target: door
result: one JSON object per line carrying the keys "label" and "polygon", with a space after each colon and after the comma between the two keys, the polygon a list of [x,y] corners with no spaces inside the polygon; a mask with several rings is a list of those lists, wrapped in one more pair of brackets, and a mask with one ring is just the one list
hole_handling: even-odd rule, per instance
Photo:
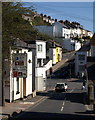
{"label": "door", "polygon": [[23,96],[26,97],[26,78],[23,78]]}

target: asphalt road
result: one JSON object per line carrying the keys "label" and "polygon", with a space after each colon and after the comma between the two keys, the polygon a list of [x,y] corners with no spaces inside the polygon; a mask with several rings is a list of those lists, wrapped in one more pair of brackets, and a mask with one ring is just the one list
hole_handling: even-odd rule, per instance
{"label": "asphalt road", "polygon": [[[77,120],[91,120],[95,118],[92,114],[89,113],[92,111],[87,111],[87,109],[85,103],[85,98],[86,90],[82,90],[82,86],[83,82],[82,80],[72,79],[71,81],[70,76],[70,71],[68,67],[68,64],[70,63],[65,63],[61,68],[56,71],[57,73],[54,74],[57,76],[53,76],[50,78],[48,78],[46,84],[47,92],[45,93],[39,93],[39,95],[41,95],[43,94],[44,98],[38,103],[32,106],[30,106],[30,108],[23,112],[19,115],[14,118],[11,119],[14,120],[48,120],[54,120],[58,119],[67,120],[67,119],[72,120],[70,119]],[[55,86],[57,82],[63,82],[67,83],[68,87],[68,88],[67,92],[57,93],[54,90]],[[68,71],[69,70],[68,74],[66,74],[67,78],[64,78],[63,72],[64,74],[64,69]],[[74,70],[74,69],[72,66],[71,73],[72,75]],[[60,79],[58,78],[59,76],[60,78]],[[60,73],[62,74],[59,74]]]}
{"label": "asphalt road", "polygon": [[[52,83],[51,84],[50,89],[48,86],[48,92],[46,94],[42,94],[45,95],[45,98],[41,101],[35,105],[34,106],[30,106],[30,108],[18,116],[15,120],[37,120],[35,119],[44,120],[50,120],[57,119],[59,120],[61,117],[63,120],[65,119],[67,120],[67,118],[70,119],[79,120],[83,119],[88,120],[93,119],[95,118],[88,113],[90,112],[86,110],[85,101],[84,102],[85,94],[86,90],[82,90],[82,82],[79,80],[69,81],[69,79],[51,79],[53,80],[48,79],[48,84]],[[54,90],[55,84],[58,82],[66,82],[68,85],[68,90],[67,92],[57,93]]]}

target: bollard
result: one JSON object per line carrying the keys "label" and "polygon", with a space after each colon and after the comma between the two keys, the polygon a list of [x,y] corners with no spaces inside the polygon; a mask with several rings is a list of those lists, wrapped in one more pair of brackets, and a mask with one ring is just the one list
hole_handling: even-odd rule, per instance
{"label": "bollard", "polygon": [[95,102],[94,100],[93,109],[94,114],[95,112]]}
{"label": "bollard", "polygon": [[93,85],[89,85],[88,88],[88,104],[93,104],[94,100],[94,86]]}

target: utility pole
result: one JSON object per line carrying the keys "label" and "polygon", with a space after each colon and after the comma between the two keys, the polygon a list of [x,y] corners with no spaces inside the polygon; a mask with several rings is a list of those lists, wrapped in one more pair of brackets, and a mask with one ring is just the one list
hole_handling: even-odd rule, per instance
{"label": "utility pole", "polygon": [[3,86],[2,73],[2,2],[0,2],[0,106],[3,106]]}

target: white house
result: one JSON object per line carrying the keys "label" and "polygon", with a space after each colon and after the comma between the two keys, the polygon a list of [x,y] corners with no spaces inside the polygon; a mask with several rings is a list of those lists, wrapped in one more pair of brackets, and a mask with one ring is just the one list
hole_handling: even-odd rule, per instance
{"label": "white house", "polygon": [[60,36],[66,39],[70,38],[71,31],[68,27],[63,24],[62,25],[62,34],[61,32],[62,36]]}
{"label": "white house", "polygon": [[45,84],[46,80],[45,82],[46,78],[46,73],[44,63],[45,58],[46,60],[46,42],[41,40],[37,40],[36,43],[36,53],[37,57],[36,55],[37,59],[36,73],[36,87],[37,91],[43,91],[45,88]]}
{"label": "white house", "polygon": [[52,60],[52,64],[56,64],[56,47],[51,47],[53,48],[49,48],[49,59]]}
{"label": "white house", "polygon": [[33,98],[36,94],[35,83],[35,67],[34,63],[35,59],[34,51],[32,51],[32,47],[30,51],[26,43],[21,41],[17,41],[15,49],[14,47],[10,48],[10,63],[8,62],[9,60],[5,60],[5,65],[4,69],[5,73],[4,80],[4,92],[5,100],[9,101],[10,102],[11,102],[18,99],[24,99],[22,98],[29,96],[30,94]]}
{"label": "white house", "polygon": [[83,46],[82,47],[79,51],[76,52],[75,59],[75,72],[76,76],[80,75],[78,76],[83,77],[87,64],[87,56],[91,56],[90,44],[88,43]]}

